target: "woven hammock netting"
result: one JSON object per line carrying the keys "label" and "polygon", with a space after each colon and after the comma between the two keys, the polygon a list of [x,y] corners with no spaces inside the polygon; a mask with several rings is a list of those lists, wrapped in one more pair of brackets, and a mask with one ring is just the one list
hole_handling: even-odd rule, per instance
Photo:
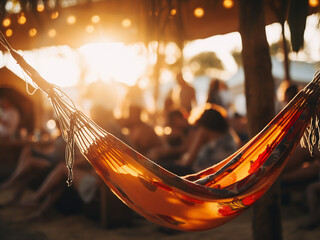
{"label": "woven hammock netting", "polygon": [[288,158],[299,142],[313,153],[319,142],[318,113],[320,87],[320,73],[316,73],[313,80],[259,133],[238,151],[223,161],[196,174],[180,177],[166,170],[140,154],[103,129],[81,112],[77,110],[70,99],[56,86],[44,80],[8,43],[2,35],[0,40],[16,61],[32,80],[50,99],[61,128],[63,136],[67,143],[66,156],[66,164],[69,171],[68,183],[71,184],[74,147],[76,145],[104,182],[125,204],[146,218],[163,226],[184,231],[200,231],[210,229],[221,225],[231,220],[243,212],[263,195],[275,181],[284,167]]}

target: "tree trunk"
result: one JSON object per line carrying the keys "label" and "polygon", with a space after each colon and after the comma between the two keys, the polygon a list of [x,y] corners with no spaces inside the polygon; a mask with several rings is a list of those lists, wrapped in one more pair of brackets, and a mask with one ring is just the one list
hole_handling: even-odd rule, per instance
{"label": "tree trunk", "polygon": [[[239,12],[240,22],[240,32],[242,39],[242,55],[245,78],[246,101],[248,122],[249,126],[249,133],[251,137],[257,133],[273,118],[275,111],[274,105],[275,93],[274,80],[271,71],[271,62],[268,43],[266,39],[263,1],[251,0],[240,0]],[[282,233],[279,200],[279,189],[276,183],[264,197],[259,200],[253,207],[253,236],[255,240],[263,240],[261,239],[275,240],[282,239]]]}

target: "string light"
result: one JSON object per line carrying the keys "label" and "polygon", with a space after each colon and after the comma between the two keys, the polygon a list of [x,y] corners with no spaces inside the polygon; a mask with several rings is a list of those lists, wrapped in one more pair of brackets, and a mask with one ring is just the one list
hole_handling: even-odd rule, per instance
{"label": "string light", "polygon": [[233,0],[224,0],[223,2],[223,6],[226,8],[231,8],[235,5],[234,4]]}
{"label": "string light", "polygon": [[5,27],[9,27],[11,25],[11,21],[10,18],[7,18],[3,19],[2,25]]}
{"label": "string light", "polygon": [[74,15],[70,15],[67,19],[67,23],[70,25],[73,25],[76,21],[76,17]]}
{"label": "string light", "polygon": [[317,7],[319,4],[319,0],[309,0],[309,6],[312,7]]}
{"label": "string light", "polygon": [[173,16],[176,15],[177,11],[177,10],[173,8],[173,9],[170,10],[170,14]]}
{"label": "string light", "polygon": [[9,28],[10,29],[7,29],[5,33],[7,37],[11,37],[13,34],[13,30]]}
{"label": "string light", "polygon": [[39,12],[43,12],[45,8],[43,3],[39,3],[41,4],[37,5],[37,11]]}
{"label": "string light", "polygon": [[131,25],[132,24],[130,19],[126,18],[127,19],[123,19],[122,22],[122,26],[126,28],[130,27]]}
{"label": "string light", "polygon": [[194,16],[198,18],[202,18],[204,15],[204,9],[202,7],[198,7],[194,9]]}
{"label": "string light", "polygon": [[94,15],[93,17],[92,15],[91,22],[96,24],[100,22],[100,16],[96,15]]}
{"label": "string light", "polygon": [[57,11],[53,12],[51,14],[51,19],[55,19],[58,18],[59,14],[59,12]]}
{"label": "string light", "polygon": [[29,35],[30,37],[34,37],[37,33],[37,30],[35,28],[31,28],[29,31]]}
{"label": "string light", "polygon": [[22,25],[26,23],[27,20],[23,12],[22,12],[18,18],[17,22]]}

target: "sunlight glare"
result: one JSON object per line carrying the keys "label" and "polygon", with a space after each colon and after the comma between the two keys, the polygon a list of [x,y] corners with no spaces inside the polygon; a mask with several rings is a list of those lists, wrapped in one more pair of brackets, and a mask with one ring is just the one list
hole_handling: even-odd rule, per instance
{"label": "sunlight glare", "polygon": [[[30,65],[36,69],[43,78],[49,82],[54,84],[60,87],[66,87],[75,86],[78,82],[80,77],[80,73],[76,58],[77,56],[72,49],[66,46],[62,46],[58,47],[48,47],[30,51],[24,51],[20,53]],[[16,63],[12,58],[8,58],[7,67],[22,79],[27,81],[27,82],[31,83],[27,76]]]}
{"label": "sunlight glare", "polygon": [[204,39],[195,40],[187,43],[183,50],[183,55],[187,60],[198,54],[202,52],[215,52],[220,59],[223,63],[225,67],[227,72],[236,72],[237,67],[234,61],[231,56],[231,52],[236,49],[240,51],[242,47],[242,44],[240,35],[237,31],[229,34],[215,36]]}
{"label": "sunlight glare", "polygon": [[146,56],[139,54],[141,46],[143,45],[137,44],[127,46],[122,43],[96,43],[94,44],[87,44],[79,48],[79,51],[83,56],[86,62],[89,72],[96,73],[96,76],[91,75],[91,79],[87,79],[88,83],[98,80],[100,78],[104,81],[108,81],[113,80],[125,83],[128,85],[134,85],[146,70]]}
{"label": "sunlight glare", "polygon": [[281,25],[278,23],[273,23],[275,24],[271,24],[267,26],[266,27],[266,32],[267,40],[269,44],[270,45],[279,41],[281,37],[281,31],[282,33]]}

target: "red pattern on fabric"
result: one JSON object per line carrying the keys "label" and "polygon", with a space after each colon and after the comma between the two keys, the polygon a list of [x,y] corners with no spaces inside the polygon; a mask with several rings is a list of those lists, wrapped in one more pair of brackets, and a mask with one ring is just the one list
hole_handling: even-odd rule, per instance
{"label": "red pattern on fabric", "polygon": [[262,197],[265,192],[264,188],[263,190],[260,191],[252,195],[246,197],[242,199],[242,203],[246,206],[250,206],[251,205],[255,202]]}
{"label": "red pattern on fabric", "polygon": [[236,210],[231,210],[233,209],[229,206],[225,206],[227,205],[223,206],[219,206],[219,208],[218,213],[223,216],[232,216],[236,214],[237,214],[238,211]]}
{"label": "red pattern on fabric", "polygon": [[265,150],[264,152],[259,155],[257,160],[252,162],[251,165],[251,166],[248,172],[250,174],[254,173],[258,168],[262,166],[267,158],[268,156],[269,158],[270,154],[273,150],[273,148],[268,145]]}

